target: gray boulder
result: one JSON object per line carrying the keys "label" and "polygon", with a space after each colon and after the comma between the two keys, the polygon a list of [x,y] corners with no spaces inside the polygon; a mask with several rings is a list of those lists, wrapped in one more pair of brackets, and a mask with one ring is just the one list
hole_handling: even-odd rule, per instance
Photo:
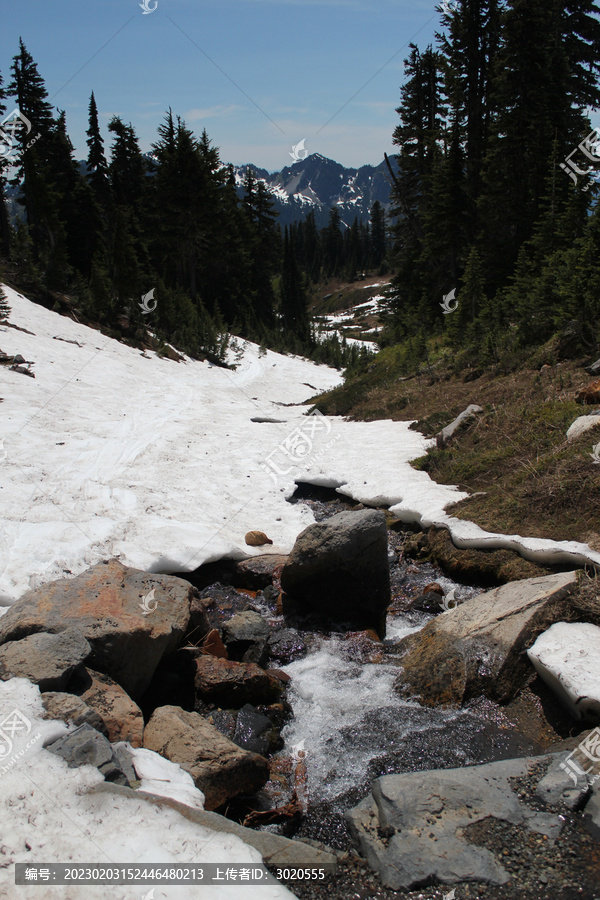
{"label": "gray boulder", "polygon": [[89,667],[108,675],[121,685],[133,699],[139,699],[147,687],[160,660],[177,647],[184,637],[190,616],[190,603],[195,591],[189,583],[173,576],[150,574],[124,566],[115,559],[96,565],[75,578],[57,580],[27,593],[12,605],[0,621],[0,644],[21,639],[40,631],[58,632],[70,625],[78,629],[89,642],[92,650],[88,660]]}
{"label": "gray boulder", "polygon": [[405,638],[400,647],[402,658],[402,672],[394,687],[405,697],[417,697],[424,705],[459,704],[474,696],[485,695],[500,702],[509,701],[534,673],[526,653],[539,635],[555,622],[578,614],[570,608],[568,598],[577,585],[576,571],[512,582],[481,594],[438,616],[420,631]]}
{"label": "gray boulder", "polygon": [[[559,835],[564,823],[559,809],[555,812],[536,810],[518,795],[512,785],[512,779],[541,777],[554,756],[507,760],[459,769],[435,770],[384,776],[374,782],[371,795],[346,814],[353,841],[386,886],[396,890],[407,890],[436,882],[448,885],[465,880],[501,885],[509,881],[509,874],[491,851],[469,841],[464,830],[485,819],[498,819],[554,839]],[[582,785],[581,792],[587,791],[587,785]]]}
{"label": "gray boulder", "polygon": [[0,647],[0,679],[7,680],[14,677],[23,677],[38,685],[41,691],[62,691],[73,674],[82,668],[83,663],[90,655],[92,648],[81,632],[75,628],[69,627],[64,630],[54,634],[42,631],[19,640],[9,641]]}
{"label": "gray boulder", "polygon": [[386,520],[383,512],[374,510],[360,510],[340,513],[324,521],[308,526],[298,537],[281,575],[281,586],[287,597],[292,599],[301,614],[313,613],[333,624],[346,626],[351,630],[374,629],[382,639],[385,635],[386,612],[390,602],[390,588]]}
{"label": "gray boulder", "polygon": [[83,724],[68,734],[47,745],[45,749],[63,758],[71,768],[87,765],[95,766],[108,781],[126,785],[130,783],[122,767],[119,757],[114,751],[106,737],[87,724]]}

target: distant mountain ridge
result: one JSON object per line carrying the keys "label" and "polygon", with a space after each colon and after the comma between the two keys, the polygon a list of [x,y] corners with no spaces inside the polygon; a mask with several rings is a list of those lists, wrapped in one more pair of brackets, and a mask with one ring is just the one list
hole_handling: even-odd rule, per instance
{"label": "distant mountain ridge", "polygon": [[237,186],[239,193],[248,169],[252,170],[256,178],[263,181],[275,200],[275,208],[279,215],[278,221],[282,226],[305,218],[313,209],[317,228],[327,225],[330,207],[337,206],[342,220],[348,227],[357,217],[359,222],[368,222],[370,209],[377,199],[388,213],[391,205],[389,174],[384,160],[377,166],[365,165],[357,169],[346,167],[316,152],[301,160],[283,168],[279,172],[271,173],[252,164],[234,167]]}

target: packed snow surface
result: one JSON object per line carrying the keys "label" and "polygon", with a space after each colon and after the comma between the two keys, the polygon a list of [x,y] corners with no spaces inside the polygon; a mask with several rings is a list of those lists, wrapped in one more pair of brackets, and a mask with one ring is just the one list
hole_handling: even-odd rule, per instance
{"label": "packed snow surface", "polygon": [[600,722],[600,627],[590,623],[577,623],[557,622],[541,634],[527,653],[529,658],[542,678],[552,689],[577,720],[583,718],[592,721]]}
{"label": "packed snow surface", "polygon": [[[69,768],[65,761],[43,748],[43,744],[67,732],[68,728],[63,722],[43,720],[43,707],[38,687],[24,678],[0,683],[0,722],[17,709],[25,728],[15,734],[9,753],[3,753],[0,769],[0,827],[2,835],[2,866],[0,870],[0,898],[36,900],[139,900],[152,886],[50,886],[37,884],[16,887],[14,883],[14,863],[82,862],[100,865],[127,863],[150,866],[157,863],[191,864],[222,863],[232,866],[263,862],[260,853],[234,836],[213,831],[188,820],[173,809],[153,805],[141,798],[91,791],[105,779],[94,766]],[[226,885],[154,887],[153,900],[240,900],[239,884]],[[295,896],[282,886],[253,885],[246,894],[257,900],[283,900]],[[151,758],[148,751],[137,751],[138,762],[145,753],[144,768],[149,776],[163,779],[167,770],[161,757]]]}
{"label": "packed snow surface", "polygon": [[183,572],[222,557],[243,558],[263,551],[247,547],[243,538],[249,530],[263,530],[274,542],[269,552],[289,552],[299,532],[314,520],[307,505],[286,503],[299,481],[332,487],[368,506],[388,505],[401,520],[448,526],[458,546],[510,547],[530,558],[572,563],[600,562],[600,554],[583,544],[493,534],[445,514],[445,507],[467,495],[453,486],[439,485],[409,464],[433,443],[409,428],[410,422],[350,422],[338,417],[307,416],[307,399],[342,382],[339,372],[299,358],[277,354],[246,343],[230,355],[235,371],[187,358],[180,363],[137,350],[35,304],[6,286],[12,327],[0,326],[0,349],[34,362],[35,379],[0,366],[0,499],[0,602],[8,605],[29,589],[69,574],[75,575],[101,560],[116,557],[125,564],[150,572]]}

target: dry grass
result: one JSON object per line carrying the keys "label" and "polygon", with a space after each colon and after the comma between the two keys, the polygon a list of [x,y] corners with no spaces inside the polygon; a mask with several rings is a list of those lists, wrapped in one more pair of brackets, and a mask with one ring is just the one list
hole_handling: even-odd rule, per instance
{"label": "dry grass", "polygon": [[387,418],[416,421],[416,428],[431,437],[473,402],[481,406],[485,412],[444,450],[433,450],[413,465],[428,472],[437,482],[455,484],[471,493],[487,493],[455,505],[451,514],[471,520],[488,530],[565,540],[581,540],[600,551],[600,465],[594,465],[590,453],[600,438],[600,415],[597,426],[573,441],[566,442],[566,431],[575,418],[592,412],[597,407],[582,407],[573,401],[576,391],[591,380],[580,365],[568,361],[539,369],[524,368],[505,374],[489,371],[458,376],[438,368],[414,377],[398,374],[393,347],[379,356],[369,372],[340,389],[322,396],[317,406],[325,413],[347,415],[360,420]]}

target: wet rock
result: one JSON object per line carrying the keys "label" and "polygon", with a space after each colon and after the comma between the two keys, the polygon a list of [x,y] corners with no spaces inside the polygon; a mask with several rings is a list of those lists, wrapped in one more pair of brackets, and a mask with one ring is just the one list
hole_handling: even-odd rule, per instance
{"label": "wet rock", "polygon": [[434,591],[424,592],[412,599],[406,609],[410,611],[413,610],[433,614],[437,614],[443,611],[444,592],[440,589],[440,594]]}
{"label": "wet rock", "polygon": [[71,768],[89,765],[95,766],[103,775],[107,781],[126,785],[130,782],[121,767],[119,759],[106,737],[87,724],[83,724],[70,733],[47,745],[45,749],[63,758]]}
{"label": "wet rock", "polygon": [[236,711],[226,710],[220,710],[218,709],[213,711],[205,717],[215,728],[230,740],[232,740],[236,729],[237,715]]}
{"label": "wet rock", "polygon": [[18,640],[9,640],[0,647],[0,679],[5,680],[15,677],[23,677],[38,685],[41,691],[63,691],[73,674],[82,667],[83,662],[90,656],[91,647],[79,629],[69,627],[58,633],[48,633],[43,630]]}
{"label": "wet rock", "polygon": [[228,655],[227,650],[223,642],[217,629],[211,629],[204,640],[201,647],[201,651],[203,654],[212,656],[219,658],[227,659]]}
{"label": "wet rock", "polygon": [[199,644],[207,635],[211,629],[207,612],[208,605],[204,599],[194,593],[190,602],[190,615],[185,637],[189,641],[195,644]]}
{"label": "wet rock", "polygon": [[267,661],[267,638],[270,632],[270,627],[264,618],[257,611],[248,610],[234,616],[223,625],[223,637],[229,658],[241,662],[253,662],[260,665]]}
{"label": "wet rock", "polygon": [[354,512],[344,512],[308,527],[299,535],[281,577],[282,591],[294,601],[302,613],[314,613],[337,625],[347,625],[351,630],[374,629],[380,637],[384,638],[386,612],[390,602],[390,585],[387,552],[388,547],[386,521],[383,512],[372,510],[361,510]]}
{"label": "wet rock", "polygon": [[260,590],[272,584],[275,571],[284,565],[288,559],[287,555],[272,554],[253,557],[236,563],[234,582],[237,586],[256,590]]}
{"label": "wet rock", "polygon": [[205,809],[212,810],[239,794],[252,794],[261,788],[268,778],[268,763],[262,756],[243,750],[225,737],[205,719],[193,712],[187,712],[176,706],[165,706],[156,710],[146,727],[144,738],[144,746],[177,763],[192,776],[195,784],[205,795]]}
{"label": "wet rock", "polygon": [[250,704],[246,704],[238,712],[235,730],[232,741],[242,748],[264,756],[268,753],[281,749],[283,743],[271,720],[266,716],[262,715],[257,709]]}
{"label": "wet rock", "polygon": [[227,708],[239,708],[248,703],[268,703],[278,701],[283,691],[283,686],[279,680],[268,674],[256,664],[223,660],[203,655],[195,661],[196,668],[195,685],[196,693],[203,701]]}
{"label": "wet rock", "polygon": [[454,421],[441,430],[436,436],[436,441],[438,448],[444,448],[456,435],[460,431],[464,430],[467,425],[471,421],[478,415],[483,413],[483,409],[479,406],[475,404],[470,404]]}
{"label": "wet rock", "polygon": [[41,698],[47,714],[44,718],[61,720],[68,724],[72,723],[76,726],[88,724],[93,728],[108,737],[108,731],[98,712],[87,705],[82,698],[69,693],[51,691],[42,693]]}
{"label": "wet rock", "polygon": [[575,719],[600,722],[600,627],[590,623],[577,623],[557,622],[541,634],[526,653],[540,676],[549,686]]}
{"label": "wet rock", "polygon": [[246,610],[250,602],[249,597],[233,587],[213,585],[203,591],[198,602],[202,604],[206,614],[208,625],[210,629],[216,628],[220,631],[225,623],[235,615]]}
{"label": "wet rock", "polygon": [[58,631],[68,625],[77,628],[90,643],[91,653],[87,662],[93,669],[106,673],[121,685],[132,698],[138,699],[147,687],[161,658],[176,648],[185,634],[190,615],[189,609],[194,590],[189,583],[171,576],[149,574],[123,565],[115,559],[96,565],[75,578],[57,580],[27,593],[12,605],[0,621],[0,645],[42,631]]}
{"label": "wet rock", "polygon": [[372,630],[357,632],[351,632],[344,636],[342,647],[342,651],[346,657],[360,664],[368,663],[372,664],[376,663],[380,663],[384,662],[383,646],[376,633]]}
{"label": "wet rock", "polygon": [[521,800],[510,784],[512,779],[535,777],[534,773],[554,756],[507,760],[459,769],[435,770],[384,776],[374,782],[371,795],[347,813],[347,820],[356,845],[386,886],[394,890],[407,890],[434,883],[448,885],[463,881],[471,881],[501,885],[507,883],[510,877],[500,860],[489,849],[470,843],[463,832],[470,825],[492,817],[555,840],[564,824],[557,813],[537,811]]}
{"label": "wet rock", "polygon": [[568,605],[564,600],[576,589],[576,572],[568,572],[511,583],[484,593],[439,616],[420,631],[405,638],[399,648],[405,652],[402,662],[403,671],[395,686],[403,696],[416,696],[425,706],[449,703],[459,704],[474,696],[485,695],[500,702],[511,700],[532,674],[526,651],[538,636],[557,620],[564,619]]}
{"label": "wet rock", "polygon": [[268,643],[269,655],[271,659],[277,660],[280,664],[285,665],[306,655],[306,644],[300,635],[295,630],[283,628],[271,633],[268,638]]}
{"label": "wet rock", "polygon": [[89,688],[81,695],[81,699],[90,707],[99,714],[108,732],[108,737],[111,742],[127,741],[134,747],[141,747],[143,743],[144,722],[142,712],[138,705],[131,699],[121,686],[106,675],[87,669],[92,682]]}

